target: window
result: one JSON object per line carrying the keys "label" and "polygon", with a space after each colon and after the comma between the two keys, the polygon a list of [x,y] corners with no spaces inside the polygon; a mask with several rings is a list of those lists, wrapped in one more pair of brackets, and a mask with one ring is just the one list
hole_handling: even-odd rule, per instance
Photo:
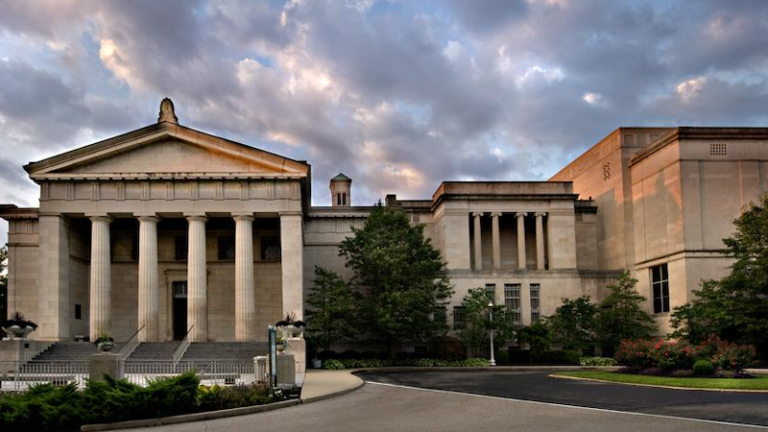
{"label": "window", "polygon": [[723,143],[713,143],[711,144],[710,145],[710,155],[713,156],[727,156],[727,144]]}
{"label": "window", "polygon": [[465,323],[464,310],[464,306],[454,306],[453,311],[453,329],[460,329],[464,327]]}
{"label": "window", "polygon": [[80,320],[82,319],[82,308],[80,304],[75,304],[75,319]]}
{"label": "window", "polygon": [[281,255],[281,251],[279,238],[275,236],[273,237],[261,237],[261,261],[280,261]]}
{"label": "window", "polygon": [[218,259],[221,261],[231,261],[235,260],[235,237],[231,236],[223,236],[218,238]]}
{"label": "window", "polygon": [[348,194],[344,193],[342,195],[342,204],[345,205],[347,204],[347,195]]}
{"label": "window", "polygon": [[175,239],[175,261],[187,261],[188,245],[188,240],[187,236],[177,236]]}
{"label": "window", "polygon": [[668,268],[666,263],[658,266],[651,267],[652,286],[653,294],[653,309],[654,313],[670,312],[669,293]]}
{"label": "window", "polygon": [[530,284],[530,294],[531,316],[531,323],[538,321],[540,317],[540,284]]}
{"label": "window", "polygon": [[337,195],[337,205],[341,205],[341,195],[339,192]]}
{"label": "window", "polygon": [[505,302],[505,308],[513,313],[513,319],[515,324],[520,324],[521,314],[521,303],[520,298],[521,284],[505,284],[504,288]]}
{"label": "window", "polygon": [[496,303],[495,297],[496,285],[491,283],[485,285],[486,293],[488,297],[490,302]]}

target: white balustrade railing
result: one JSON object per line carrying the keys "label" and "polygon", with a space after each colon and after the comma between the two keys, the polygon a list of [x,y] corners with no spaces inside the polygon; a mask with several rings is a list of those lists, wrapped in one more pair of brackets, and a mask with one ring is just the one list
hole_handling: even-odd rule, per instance
{"label": "white balustrade railing", "polygon": [[[175,376],[194,369],[204,385],[226,385],[249,384],[255,382],[262,382],[264,378],[257,373],[255,362],[246,360],[191,360],[175,362],[171,361],[125,361],[124,366],[124,378],[134,384],[145,386],[151,381]],[[56,385],[76,384],[80,388],[84,388],[88,374],[88,361],[72,362],[57,361],[53,362],[0,362],[0,391],[23,391],[36,384],[49,383]]]}

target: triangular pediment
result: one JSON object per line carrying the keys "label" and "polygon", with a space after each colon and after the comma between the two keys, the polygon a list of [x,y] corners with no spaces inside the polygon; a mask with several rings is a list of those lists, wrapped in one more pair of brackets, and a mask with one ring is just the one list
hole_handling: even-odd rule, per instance
{"label": "triangular pediment", "polygon": [[164,122],[31,164],[25,167],[33,179],[79,177],[112,178],[159,175],[165,177],[197,175],[203,176],[270,177],[306,177],[309,172],[309,165],[304,163],[175,124]]}

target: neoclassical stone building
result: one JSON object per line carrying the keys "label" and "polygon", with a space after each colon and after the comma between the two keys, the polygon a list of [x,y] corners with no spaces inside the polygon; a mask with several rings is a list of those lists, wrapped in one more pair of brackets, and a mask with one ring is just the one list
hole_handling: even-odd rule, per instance
{"label": "neoclassical stone building", "polygon": [[[40,207],[32,208],[0,205],[0,216],[9,221],[9,311],[21,311],[40,324],[34,338],[63,341],[108,332],[123,341],[138,331],[141,341],[169,341],[187,337],[193,341],[262,341],[267,325],[290,313],[303,317],[305,292],[311,287],[314,267],[320,265],[350,276],[336,249],[341,240],[363,225],[372,208],[352,205],[352,180],[341,173],[330,181],[331,207],[311,206],[311,165],[179,125],[170,100],[162,101],[158,123],[25,166],[30,178],[40,186]],[[768,189],[768,129],[676,128],[619,128],[549,180],[540,182],[443,182],[429,200],[401,200],[390,194],[385,204],[404,210],[414,224],[425,224],[425,233],[440,250],[456,292],[449,311],[454,325],[462,322],[460,303],[469,288],[482,287],[492,290],[498,303],[506,304],[524,325],[553,312],[563,298],[587,295],[598,301],[621,270],[629,268],[640,281],[639,289],[649,299],[647,307],[665,328],[670,309],[689,300],[700,278],[722,276],[729,262],[718,253],[741,207]]]}

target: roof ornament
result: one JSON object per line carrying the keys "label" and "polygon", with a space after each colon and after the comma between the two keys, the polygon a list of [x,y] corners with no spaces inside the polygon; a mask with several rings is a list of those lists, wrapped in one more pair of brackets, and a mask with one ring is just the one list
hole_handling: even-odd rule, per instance
{"label": "roof ornament", "polygon": [[174,111],[174,105],[170,98],[166,97],[161,101],[159,115],[158,119],[158,123],[163,122],[167,122],[175,124],[178,124],[178,119]]}

